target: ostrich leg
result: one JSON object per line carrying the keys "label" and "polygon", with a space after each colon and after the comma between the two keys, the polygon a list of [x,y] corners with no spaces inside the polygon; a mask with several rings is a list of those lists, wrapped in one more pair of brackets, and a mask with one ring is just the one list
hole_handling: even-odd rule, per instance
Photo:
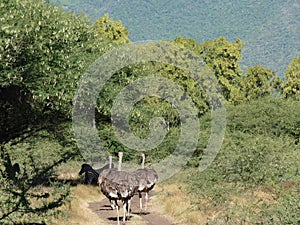
{"label": "ostrich leg", "polygon": [[145,206],[145,211],[147,211],[148,203],[149,196],[148,191],[146,191],[145,198],[146,201]]}
{"label": "ostrich leg", "polygon": [[111,209],[115,209],[115,205],[113,201],[111,199],[110,202]]}
{"label": "ostrich leg", "polygon": [[137,193],[139,194],[139,198],[140,210],[140,214],[142,211],[142,193],[141,192]]}
{"label": "ostrich leg", "polygon": [[128,221],[130,218],[130,211],[131,203],[131,199],[129,199],[127,203],[127,207],[128,205],[127,210],[128,214],[127,212]]}
{"label": "ostrich leg", "polygon": [[120,225],[119,214],[119,207],[120,206],[116,205],[117,215],[117,224]]}
{"label": "ostrich leg", "polygon": [[123,207],[123,224],[125,224],[126,218],[126,212],[127,204],[127,200],[124,200]]}

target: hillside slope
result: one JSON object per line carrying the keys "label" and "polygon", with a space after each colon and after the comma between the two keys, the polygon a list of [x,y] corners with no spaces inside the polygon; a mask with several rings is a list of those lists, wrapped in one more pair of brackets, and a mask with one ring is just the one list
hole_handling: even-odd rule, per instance
{"label": "hillside slope", "polygon": [[184,36],[189,38],[193,38],[200,42],[223,36],[232,41],[239,37],[245,44],[243,55],[243,62],[244,67],[259,64],[267,67],[277,72],[278,75],[283,76],[287,64],[295,57],[300,54],[300,33],[299,29],[300,25],[300,3],[296,0],[279,0],[275,1],[269,0],[264,1],[228,0],[215,0],[211,1],[205,0],[197,1],[171,0],[173,1],[143,0],[59,0],[50,0],[50,2],[70,11],[87,14],[93,22],[105,13],[109,13],[114,19],[122,21],[125,27],[129,29],[130,37],[131,41],[173,39],[178,36]]}

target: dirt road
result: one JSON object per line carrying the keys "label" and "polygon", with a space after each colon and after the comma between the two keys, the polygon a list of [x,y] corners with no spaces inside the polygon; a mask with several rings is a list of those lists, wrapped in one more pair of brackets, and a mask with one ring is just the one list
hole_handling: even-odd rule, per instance
{"label": "dirt road", "polygon": [[[179,223],[172,222],[172,221],[165,216],[156,211],[154,207],[153,207],[151,203],[151,199],[150,198],[149,207],[149,212],[144,214],[140,215],[139,210],[139,201],[138,196],[135,196],[132,200],[131,208],[132,212],[131,215],[130,220],[126,222],[126,225],[179,225]],[[115,225],[117,224],[116,220],[116,210],[111,210],[108,199],[102,199],[104,200],[89,203],[89,208],[101,218],[105,223],[105,225],[111,224]]]}

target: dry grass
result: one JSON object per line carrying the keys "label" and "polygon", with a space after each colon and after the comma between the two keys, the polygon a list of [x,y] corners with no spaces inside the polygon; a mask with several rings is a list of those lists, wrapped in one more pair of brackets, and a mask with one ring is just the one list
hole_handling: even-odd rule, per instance
{"label": "dry grass", "polygon": [[186,185],[184,184],[177,184],[171,183],[173,184],[159,184],[156,189],[157,195],[153,199],[153,207],[160,212],[169,216],[169,219],[176,220],[178,224],[187,225],[203,224],[207,220],[207,216],[200,211],[196,210],[192,205],[190,196],[185,193],[185,189]]}
{"label": "dry grass", "polygon": [[80,178],[78,174],[80,170],[82,162],[75,161],[71,161],[66,163],[65,163],[59,166],[56,171],[56,176],[58,179],[65,180],[76,180]]}
{"label": "dry grass", "polygon": [[68,218],[67,220],[66,218],[64,222],[61,222],[61,218],[55,222],[62,225],[76,225],[74,224],[83,225],[106,225],[104,221],[103,221],[95,214],[89,209],[89,202],[98,201],[105,197],[104,196],[100,194],[97,188],[98,187],[93,186],[81,185],[77,185],[76,187],[72,187],[71,191],[72,193],[71,195],[72,199],[71,203],[68,204],[64,206],[62,210],[68,214]]}
{"label": "dry grass", "polygon": [[[210,221],[216,221],[216,224],[223,224],[228,216],[230,217],[230,221],[240,225],[241,223],[246,224],[252,224],[248,221],[251,214],[255,214],[259,211],[262,204],[277,204],[272,193],[266,190],[262,190],[259,188],[252,190],[238,191],[230,193],[224,204],[220,205],[215,205],[207,199],[197,198],[186,193],[186,184],[178,183],[166,183],[164,184],[159,184],[156,188],[157,195],[154,197],[152,203],[154,208],[164,214],[176,220],[178,224],[187,225],[204,224]],[[204,211],[196,207],[200,204],[202,208],[206,208]],[[197,204],[193,204],[193,202],[197,202]]]}

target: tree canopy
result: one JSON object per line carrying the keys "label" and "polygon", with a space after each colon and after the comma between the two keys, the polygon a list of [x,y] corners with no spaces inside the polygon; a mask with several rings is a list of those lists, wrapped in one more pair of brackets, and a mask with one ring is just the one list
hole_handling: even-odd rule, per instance
{"label": "tree canopy", "polygon": [[108,14],[104,14],[103,16],[96,21],[93,25],[93,26],[96,30],[98,32],[103,36],[117,43],[121,44],[128,43],[129,41],[128,34],[128,30],[124,27],[123,26],[121,21],[114,21],[114,19],[110,17],[109,16]]}
{"label": "tree canopy", "polygon": [[[73,142],[72,135],[68,136],[70,131],[70,124],[66,125],[66,121],[70,121],[72,108],[72,102],[78,79],[88,64],[106,50],[112,46],[107,39],[93,30],[84,18],[67,13],[60,9],[40,1],[30,0],[21,1],[15,0],[5,0],[0,3],[0,19],[1,23],[0,34],[0,105],[1,109],[0,120],[0,142],[1,150],[0,165],[1,175],[0,204],[1,208],[0,219],[4,224],[37,223],[44,223],[59,213],[59,208],[68,198],[70,192],[69,185],[59,182],[48,182],[56,167],[78,155],[77,149]],[[15,163],[20,164],[20,169],[15,176],[10,175]],[[49,184],[52,188],[45,192],[41,191],[41,185]],[[39,147],[35,148],[35,143],[39,143]],[[44,152],[39,156],[40,148]]]}
{"label": "tree canopy", "polygon": [[275,75],[275,72],[271,71],[271,70],[259,65],[256,65],[256,66],[248,68],[248,69],[245,75],[243,76],[242,81],[242,90],[248,100],[255,99],[266,96],[275,95],[276,90],[278,93],[281,82],[281,79]]}
{"label": "tree canopy", "polygon": [[285,98],[291,98],[296,100],[300,100],[300,56],[295,57],[292,61],[291,61],[286,70],[285,75],[285,81],[282,86],[282,97]]}
{"label": "tree canopy", "polygon": [[1,37],[2,43],[0,49],[0,55],[1,61],[0,65],[1,75],[0,79],[1,87],[16,86],[20,87],[25,94],[31,94],[33,100],[41,104],[43,108],[50,108],[54,110],[58,110],[64,113],[70,113],[70,108],[77,80],[91,59],[89,52],[96,51],[100,54],[107,47],[104,40],[100,35],[96,35],[94,32],[83,18],[64,12],[60,9],[44,3],[41,1],[35,1],[27,0],[22,2],[10,0],[0,5],[1,19]]}

